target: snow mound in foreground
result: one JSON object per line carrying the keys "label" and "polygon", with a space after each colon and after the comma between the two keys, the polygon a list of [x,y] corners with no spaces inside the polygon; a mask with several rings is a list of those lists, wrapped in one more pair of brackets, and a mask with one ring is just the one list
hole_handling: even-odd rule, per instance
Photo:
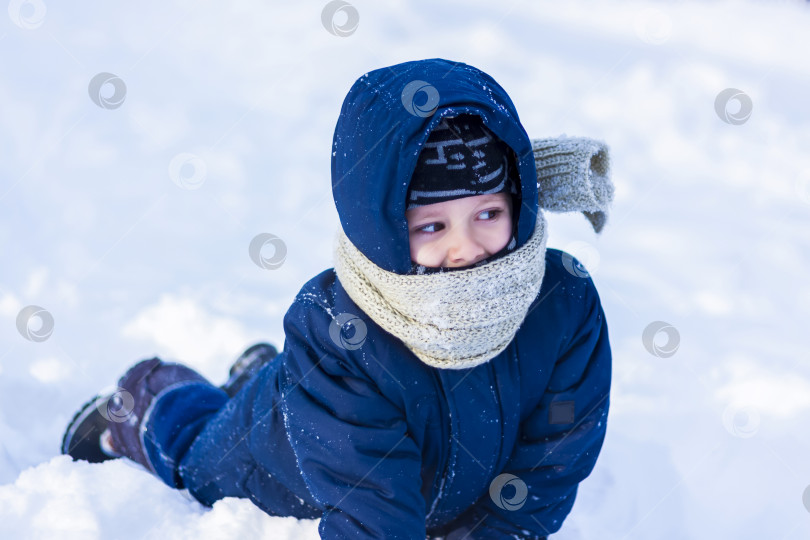
{"label": "snow mound in foreground", "polygon": [[68,456],[58,456],[43,464],[23,471],[13,484],[0,486],[0,538],[58,538],[62,539],[121,538],[231,539],[235,538],[318,539],[318,520],[300,520],[290,517],[270,517],[246,499],[227,498],[219,501],[210,509],[199,504],[185,491],[173,490],[135,464],[120,459],[98,464],[72,461]]}

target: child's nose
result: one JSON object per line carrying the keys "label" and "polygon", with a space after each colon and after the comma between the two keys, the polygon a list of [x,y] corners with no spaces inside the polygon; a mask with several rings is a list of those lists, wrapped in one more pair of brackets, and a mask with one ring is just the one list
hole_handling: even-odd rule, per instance
{"label": "child's nose", "polygon": [[471,265],[485,258],[487,253],[484,248],[470,233],[461,227],[452,229],[448,239],[447,260],[445,266],[450,267],[459,267]]}

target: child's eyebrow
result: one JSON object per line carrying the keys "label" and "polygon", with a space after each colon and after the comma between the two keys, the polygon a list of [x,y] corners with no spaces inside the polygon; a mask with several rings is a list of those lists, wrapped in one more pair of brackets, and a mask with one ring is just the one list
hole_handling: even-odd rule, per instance
{"label": "child's eyebrow", "polygon": [[477,206],[485,205],[489,204],[498,203],[507,204],[507,201],[502,198],[498,196],[500,194],[490,194],[492,195],[487,195],[481,200]]}
{"label": "child's eyebrow", "polygon": [[412,215],[412,220],[420,220],[430,218],[438,217],[442,217],[442,212],[437,210],[432,209],[428,209],[421,212],[417,215],[417,214]]}
{"label": "child's eyebrow", "polygon": [[428,206],[423,206],[410,210],[406,211],[406,217],[409,221],[426,219],[436,217],[442,217],[444,214],[441,209],[426,207]]}

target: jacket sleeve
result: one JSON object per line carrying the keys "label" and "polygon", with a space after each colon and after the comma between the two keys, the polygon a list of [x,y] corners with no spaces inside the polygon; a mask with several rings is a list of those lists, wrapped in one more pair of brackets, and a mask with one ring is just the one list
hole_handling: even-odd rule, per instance
{"label": "jacket sleeve", "polygon": [[325,509],[318,529],[323,539],[424,539],[426,535],[424,498],[421,493],[421,453],[407,431],[403,411],[380,393],[377,385],[364,370],[364,346],[353,343],[347,347],[341,346],[333,325],[338,324],[324,309],[316,305],[300,306],[285,317],[288,357],[280,374],[284,420],[303,477],[311,494]]}
{"label": "jacket sleeve", "polygon": [[534,411],[523,421],[516,446],[502,472],[490,483],[490,493],[482,496],[460,521],[458,530],[470,532],[465,539],[514,538],[542,539],[559,530],[574,503],[578,484],[592,472],[605,436],[608,410],[612,360],[605,317],[595,288],[588,277],[588,293],[584,311],[585,318],[562,349],[542,398]]}

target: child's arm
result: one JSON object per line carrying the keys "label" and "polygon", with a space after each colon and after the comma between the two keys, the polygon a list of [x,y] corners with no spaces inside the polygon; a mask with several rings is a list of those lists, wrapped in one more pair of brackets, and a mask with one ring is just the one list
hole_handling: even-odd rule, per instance
{"label": "child's arm", "polygon": [[[487,493],[460,520],[460,527],[466,526],[471,532],[467,539],[506,537],[511,534],[521,538],[542,538],[558,530],[573,506],[578,485],[593,469],[605,436],[611,374],[611,356],[607,326],[596,289],[588,277],[585,299],[572,299],[572,303],[585,301],[584,318],[557,361],[542,399],[536,408],[523,422],[516,447],[502,472],[514,475],[525,484],[528,492],[523,505],[515,509],[508,509],[515,492],[514,487],[504,487],[495,497],[505,508],[499,507]],[[573,409],[573,423],[569,417]],[[514,499],[515,506],[521,501]],[[583,312],[581,307],[574,312]]]}
{"label": "child's arm", "polygon": [[425,538],[425,502],[421,492],[421,453],[410,436],[401,410],[379,393],[377,386],[363,371],[363,350],[346,350],[331,340],[328,330],[333,318],[317,305],[303,306],[292,311],[284,318],[289,355],[280,375],[285,424],[304,479],[311,493],[325,509],[319,529],[322,538],[383,539]]}

